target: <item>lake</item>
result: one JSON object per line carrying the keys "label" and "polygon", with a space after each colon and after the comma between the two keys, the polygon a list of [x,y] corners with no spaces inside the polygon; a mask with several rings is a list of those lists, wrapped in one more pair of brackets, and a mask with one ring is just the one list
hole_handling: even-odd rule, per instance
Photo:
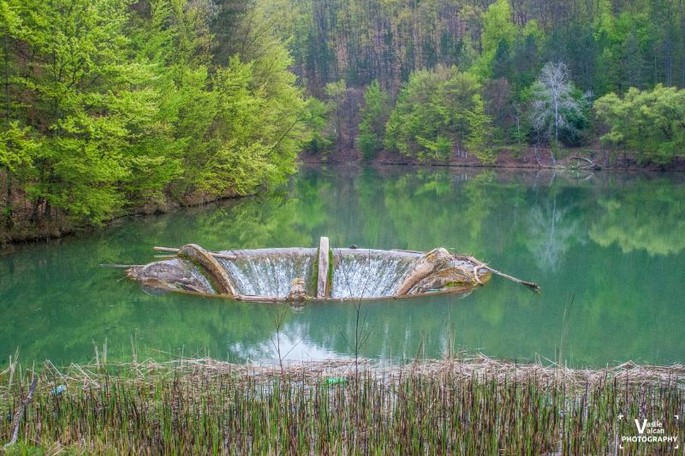
{"label": "lake", "polygon": [[[685,177],[681,174],[596,173],[591,174],[545,171],[500,171],[471,169],[388,167],[374,169],[351,167],[303,168],[286,187],[260,196],[166,214],[122,219],[92,234],[32,245],[14,246],[0,254],[0,369],[17,353],[24,363],[48,359],[57,365],[85,363],[105,357],[109,360],[209,356],[227,361],[265,363],[359,356],[402,363],[417,358],[439,358],[452,353],[482,353],[490,357],[521,362],[560,362],[571,367],[601,367],[631,360],[644,364],[685,363]],[[154,260],[153,246],[177,247],[192,242],[211,250],[318,245],[319,236],[329,236],[332,246],[427,250],[440,246],[484,260],[496,269],[542,285],[541,295],[496,276],[487,285],[464,296],[437,296],[400,301],[309,303],[303,309],[182,295],[150,293],[127,279],[122,269],[104,268],[100,264],[143,264]]]}

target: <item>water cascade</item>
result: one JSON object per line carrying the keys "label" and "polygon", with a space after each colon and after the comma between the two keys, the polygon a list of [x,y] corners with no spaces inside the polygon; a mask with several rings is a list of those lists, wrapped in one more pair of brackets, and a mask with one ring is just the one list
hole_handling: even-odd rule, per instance
{"label": "water cascade", "polygon": [[307,295],[311,296],[315,295],[313,280],[316,249],[283,248],[285,249],[268,249],[249,251],[241,251],[236,254],[236,260],[219,259],[220,263],[227,271],[238,294],[248,296],[263,296],[275,299],[285,299],[290,291],[293,279],[303,278]]}
{"label": "water cascade", "polygon": [[333,260],[334,270],[330,297],[344,299],[364,297],[369,299],[376,298],[393,297],[401,281],[412,269],[417,259],[417,255],[413,253],[392,251],[357,249],[333,249]]}
{"label": "water cascade", "polygon": [[[425,295],[431,293],[454,293],[468,291],[485,283],[493,272],[513,280],[518,280],[494,270],[474,258],[451,254],[441,247],[428,252],[347,248],[330,248],[328,238],[322,237],[318,248],[282,248],[210,252],[194,244],[188,244],[180,249],[160,248],[155,249],[177,253],[173,258],[128,269],[128,276],[149,287],[205,295],[218,295],[240,300],[268,302],[301,301],[309,299],[326,299],[347,300],[395,298]],[[518,281],[531,288],[531,283]]]}

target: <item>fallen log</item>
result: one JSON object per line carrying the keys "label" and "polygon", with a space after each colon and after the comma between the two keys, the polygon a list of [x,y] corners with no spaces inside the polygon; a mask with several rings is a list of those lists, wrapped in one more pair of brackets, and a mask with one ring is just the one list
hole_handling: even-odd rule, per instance
{"label": "fallen log", "polygon": [[208,274],[210,280],[218,293],[223,295],[236,296],[237,294],[226,271],[212,254],[196,244],[187,244],[180,249],[177,255],[182,258],[186,258],[200,265]]}
{"label": "fallen log", "polygon": [[[127,276],[151,288],[209,296],[229,297],[235,300],[254,302],[303,302],[311,298],[324,300],[339,299],[392,299],[431,295],[438,293],[463,293],[485,284],[494,274],[524,286],[537,293],[541,291],[538,284],[519,279],[499,271],[469,255],[453,255],[444,248],[437,248],[426,253],[402,250],[360,250],[356,248],[336,249],[347,261],[330,263],[328,238],[322,237],[318,248],[280,248],[211,252],[191,243],[181,248],[155,247],[156,251],[169,253],[172,258],[128,269]],[[334,293],[334,283],[329,279],[340,276],[343,266],[351,269],[355,283],[366,284],[369,279],[378,287],[372,291],[367,290],[366,285],[357,287],[351,295]],[[285,289],[286,279],[290,287]]]}
{"label": "fallen log", "polygon": [[408,294],[415,285],[435,271],[444,266],[452,257],[446,249],[442,248],[436,248],[427,253],[424,257],[420,259],[409,274],[397,289],[395,293],[396,296],[402,296]]}

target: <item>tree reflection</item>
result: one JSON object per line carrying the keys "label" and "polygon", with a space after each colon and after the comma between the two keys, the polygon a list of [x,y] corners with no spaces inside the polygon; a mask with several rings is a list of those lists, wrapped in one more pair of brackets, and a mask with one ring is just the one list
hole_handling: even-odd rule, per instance
{"label": "tree reflection", "polygon": [[642,249],[652,255],[673,255],[682,252],[685,247],[685,185],[675,185],[665,179],[657,181],[641,181],[599,200],[599,215],[592,224],[589,233],[591,239],[602,247],[617,244],[625,254]]}
{"label": "tree reflection", "polygon": [[526,243],[529,250],[533,255],[537,266],[544,271],[556,272],[573,242],[580,238],[579,220],[568,217],[568,208],[558,208],[556,197],[552,197],[551,201],[544,205],[536,205],[529,210],[528,221],[528,237]]}

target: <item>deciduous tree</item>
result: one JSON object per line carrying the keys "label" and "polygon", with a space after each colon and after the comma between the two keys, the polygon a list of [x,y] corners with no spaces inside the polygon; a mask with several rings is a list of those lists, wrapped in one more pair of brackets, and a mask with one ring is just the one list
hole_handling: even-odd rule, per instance
{"label": "deciduous tree", "polygon": [[[549,62],[543,69],[540,75],[531,88],[531,97],[530,116],[532,125],[543,141],[551,141],[555,147],[562,142],[570,143],[577,138],[579,130],[585,122],[585,115],[586,97],[579,94],[569,76],[566,65],[562,63],[553,63]],[[554,154],[551,155],[554,161]]]}

